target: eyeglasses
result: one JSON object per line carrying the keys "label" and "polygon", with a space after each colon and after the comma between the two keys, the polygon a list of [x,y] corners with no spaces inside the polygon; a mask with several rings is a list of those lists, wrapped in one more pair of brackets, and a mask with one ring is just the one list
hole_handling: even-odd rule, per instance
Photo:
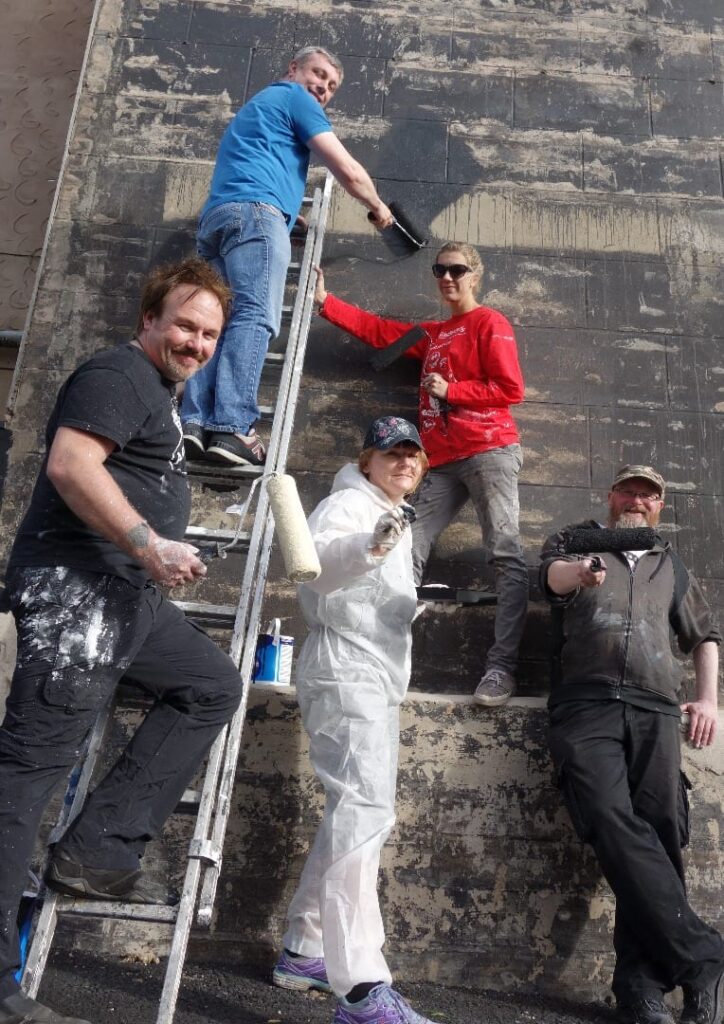
{"label": "eyeglasses", "polygon": [[442,279],[448,272],[453,280],[457,280],[466,274],[472,272],[471,268],[463,264],[450,264],[434,263],[432,267],[433,276],[437,279]]}
{"label": "eyeglasses", "polygon": [[636,492],[628,490],[615,489],[615,493],[624,497],[629,500],[633,500],[638,499],[648,504],[660,501],[661,499],[660,495],[647,492]]}

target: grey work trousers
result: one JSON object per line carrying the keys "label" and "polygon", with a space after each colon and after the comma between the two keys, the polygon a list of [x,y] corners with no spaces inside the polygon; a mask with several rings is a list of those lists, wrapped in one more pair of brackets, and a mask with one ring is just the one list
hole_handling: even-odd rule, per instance
{"label": "grey work trousers", "polygon": [[427,475],[415,503],[417,518],[413,526],[413,564],[416,584],[420,585],[431,548],[440,534],[454,518],[470,497],[482,528],[483,543],[487,550],[489,563],[494,567],[497,602],[494,643],[487,653],[486,669],[498,668],[514,674],[517,665],[518,651],[527,612],[528,576],[519,535],[518,475],[523,462],[520,444],[512,444],[433,468]]}

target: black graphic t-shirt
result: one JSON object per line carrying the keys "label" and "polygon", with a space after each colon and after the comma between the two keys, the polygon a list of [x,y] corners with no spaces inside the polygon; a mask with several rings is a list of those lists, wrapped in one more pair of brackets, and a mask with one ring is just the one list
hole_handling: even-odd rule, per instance
{"label": "black graphic t-shirt", "polygon": [[46,475],[47,455],[59,426],[67,426],[112,440],[118,446],[103,463],[130,503],[158,534],[176,541],[183,538],[190,512],[190,495],[174,384],[164,379],[142,350],[130,344],[94,355],[70,376],[60,391],[46,431],[46,453],[27,512],[21,524],[10,555],[9,567],[63,566],[116,575],[141,586],[148,577],[146,571],[127,554],[84,524],[66,505]]}

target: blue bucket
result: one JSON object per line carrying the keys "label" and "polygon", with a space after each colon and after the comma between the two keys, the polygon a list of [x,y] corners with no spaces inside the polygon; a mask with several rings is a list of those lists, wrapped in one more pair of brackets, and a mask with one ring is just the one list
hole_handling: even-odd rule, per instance
{"label": "blue bucket", "polygon": [[281,685],[290,685],[293,654],[294,639],[290,636],[285,636],[280,633],[281,622],[278,618],[269,622],[268,631],[259,635],[257,643],[253,680],[256,683],[263,683]]}

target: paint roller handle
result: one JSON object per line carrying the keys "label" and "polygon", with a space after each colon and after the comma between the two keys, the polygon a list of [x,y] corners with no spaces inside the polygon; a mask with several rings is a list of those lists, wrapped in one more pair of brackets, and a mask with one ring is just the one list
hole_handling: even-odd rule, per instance
{"label": "paint roller handle", "polygon": [[380,200],[379,204],[374,209],[369,211],[366,218],[380,230],[383,230],[396,224],[395,218],[390,208],[385,203]]}

